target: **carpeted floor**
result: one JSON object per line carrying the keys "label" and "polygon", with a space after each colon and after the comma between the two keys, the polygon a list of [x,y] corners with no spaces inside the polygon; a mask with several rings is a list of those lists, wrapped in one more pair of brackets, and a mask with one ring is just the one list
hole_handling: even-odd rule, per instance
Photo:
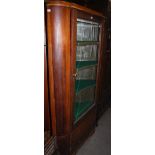
{"label": "carpeted floor", "polygon": [[88,139],[79,150],[78,149],[77,155],[111,155],[111,109],[109,108],[103,115],[99,121],[98,123],[98,127],[96,129],[95,133],[89,138]]}

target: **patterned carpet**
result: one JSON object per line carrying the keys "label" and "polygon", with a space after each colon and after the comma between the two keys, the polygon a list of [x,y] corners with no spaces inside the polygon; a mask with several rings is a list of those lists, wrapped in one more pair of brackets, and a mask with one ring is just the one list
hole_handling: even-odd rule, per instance
{"label": "patterned carpet", "polygon": [[51,136],[50,135],[50,131],[45,131],[44,134],[44,143],[45,143],[49,140]]}

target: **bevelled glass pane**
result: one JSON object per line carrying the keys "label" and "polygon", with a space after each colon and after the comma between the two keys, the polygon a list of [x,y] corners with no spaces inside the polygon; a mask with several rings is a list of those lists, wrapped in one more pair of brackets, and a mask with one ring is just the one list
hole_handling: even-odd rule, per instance
{"label": "bevelled glass pane", "polygon": [[81,19],[77,19],[77,40],[76,59],[76,72],[77,74],[75,82],[75,95],[74,114],[75,122],[87,112],[91,106],[93,106],[95,98],[96,78],[97,68],[98,58],[98,54],[99,34],[99,24],[95,22],[85,20]]}

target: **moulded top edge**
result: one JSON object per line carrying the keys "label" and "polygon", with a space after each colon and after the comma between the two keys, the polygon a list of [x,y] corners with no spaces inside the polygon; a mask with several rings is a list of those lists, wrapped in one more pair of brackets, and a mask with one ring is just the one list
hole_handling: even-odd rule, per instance
{"label": "moulded top edge", "polygon": [[103,14],[93,10],[80,5],[73,3],[62,1],[55,1],[47,0],[45,1],[48,7],[49,6],[60,6],[72,8],[82,11],[93,14],[94,15],[99,16],[105,18],[103,15]]}

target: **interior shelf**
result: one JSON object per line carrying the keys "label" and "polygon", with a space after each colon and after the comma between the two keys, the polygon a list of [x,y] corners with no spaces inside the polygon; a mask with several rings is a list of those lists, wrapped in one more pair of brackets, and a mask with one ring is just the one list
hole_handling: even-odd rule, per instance
{"label": "interior shelf", "polygon": [[77,41],[77,45],[79,46],[92,45],[98,45],[100,43],[97,41]]}
{"label": "interior shelf", "polygon": [[93,25],[98,26],[100,25],[96,22],[82,19],[77,19],[77,22],[82,23],[88,24],[91,25],[89,24]]}

